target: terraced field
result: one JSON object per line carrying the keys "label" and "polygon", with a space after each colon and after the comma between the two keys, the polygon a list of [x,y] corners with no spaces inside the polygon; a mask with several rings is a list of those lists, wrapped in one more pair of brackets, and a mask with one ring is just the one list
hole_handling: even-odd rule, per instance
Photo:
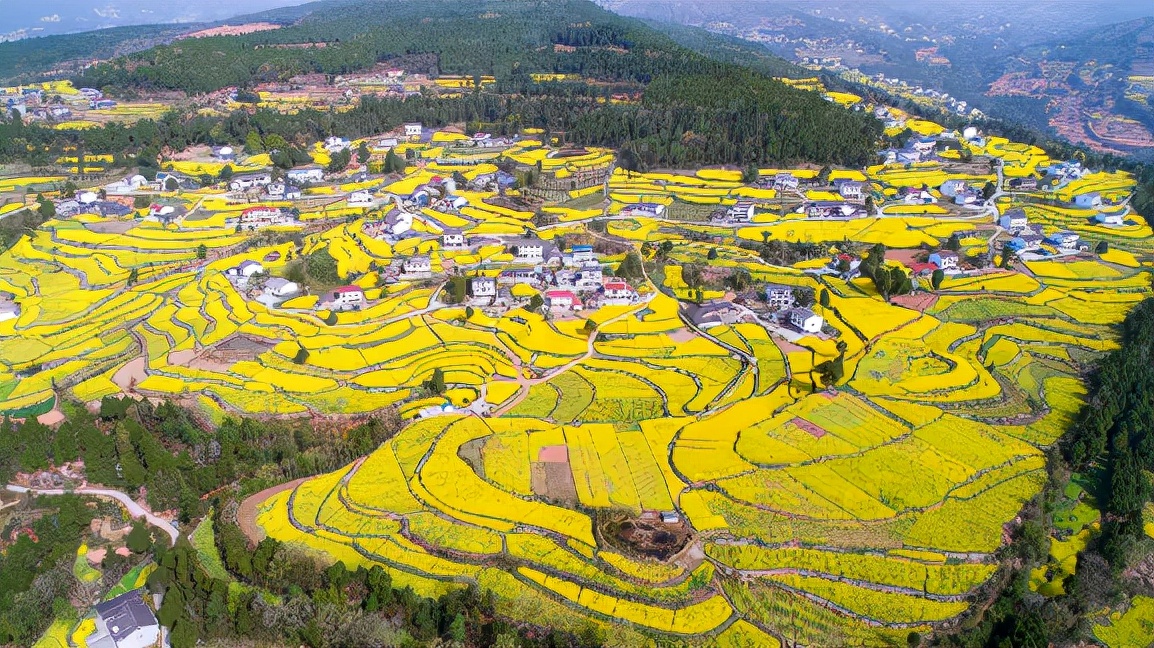
{"label": "terraced field", "polygon": [[[467,180],[498,170],[493,163],[451,166],[451,133],[413,149],[423,164],[389,183],[349,182],[314,189],[298,223],[282,229],[301,243],[240,231],[233,222],[245,206],[207,189],[165,197],[189,208],[190,216],[170,226],[145,219],[145,209],[119,220],[90,214],[51,220],[0,256],[0,289],[19,305],[19,316],[0,322],[0,410],[11,417],[43,414],[64,397],[88,402],[122,392],[195,404],[209,417],[362,415],[396,405],[406,418],[447,403],[457,409],[415,422],[367,457],[259,502],[256,523],[268,536],[309,546],[350,565],[381,564],[397,583],[429,596],[471,584],[492,590],[506,616],[575,630],[590,622],[611,627],[624,644],[659,637],[693,645],[890,645],[963,613],[974,589],[991,577],[1004,529],[1046,480],[1044,450],[1068,427],[1087,393],[1081,378],[1095,358],[1117,346],[1113,326],[1151,291],[1151,232],[1145,224],[1101,229],[1075,210],[1036,204],[1027,210],[1049,233],[1065,227],[1110,241],[1109,250],[951,276],[913,300],[884,301],[869,281],[816,273],[838,245],[881,243],[910,254],[961,233],[963,244],[985,249],[972,217],[897,211],[848,221],[806,219],[772,189],[745,184],[736,170],[635,174],[616,172],[579,207],[543,206],[555,222],[486,191],[457,190],[468,203],[454,210],[413,208],[411,236],[388,242],[378,235],[390,206],[433,179],[459,171]],[[648,276],[633,278],[636,302],[557,316],[518,305],[503,311],[446,304],[444,286],[454,273],[493,277],[515,262],[501,237],[529,233],[559,244],[568,236],[616,246],[600,260],[608,277],[630,249],[645,250]],[[729,297],[726,285],[692,286],[690,265],[822,293],[823,332],[790,334],[740,309],[741,320],[710,327],[693,325],[684,302]],[[365,307],[341,314],[320,310],[316,293],[270,308],[228,279],[227,271],[245,261],[260,262],[273,277],[285,274],[290,260],[321,251],[332,257],[341,280],[364,290]],[[499,155],[560,177],[612,163],[612,152],[596,149],[565,157],[534,139],[522,139]],[[874,183],[879,202],[898,189],[950,179],[940,166],[833,171],[830,176]],[[755,245],[770,240],[816,244],[823,257],[785,267],[762,260]],[[748,200],[760,201],[751,222],[733,228],[682,217]],[[1095,631],[1122,646],[1148,613],[1146,602]],[[384,267],[417,254],[429,256],[430,279],[386,280]],[[1073,545],[1052,545],[1055,569],[1034,579],[1040,594],[1060,589]],[[1038,153],[991,140],[980,153],[1037,166]],[[677,218],[622,214],[640,202],[683,210]],[[823,392],[818,366],[841,358],[845,377]],[[392,202],[377,210],[349,203],[344,195],[364,189]],[[444,249],[440,235],[456,229],[479,243],[466,250]],[[1126,180],[1112,175],[1094,181],[1123,191]],[[446,383],[442,396],[425,387],[435,375]],[[482,400],[491,416],[460,413]],[[527,300],[539,291],[520,285],[511,294]]]}

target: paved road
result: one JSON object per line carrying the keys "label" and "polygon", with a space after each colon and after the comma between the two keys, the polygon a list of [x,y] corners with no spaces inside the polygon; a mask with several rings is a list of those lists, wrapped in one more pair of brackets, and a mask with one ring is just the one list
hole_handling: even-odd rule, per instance
{"label": "paved road", "polygon": [[147,523],[164,531],[170,538],[170,544],[174,545],[179,535],[179,531],[167,521],[157,516],[133,500],[126,494],[118,490],[101,488],[82,487],[66,491],[62,489],[33,489],[11,484],[7,484],[6,489],[12,492],[21,493],[29,493],[35,495],[62,495],[66,493],[112,498],[123,504],[133,518],[143,517]]}

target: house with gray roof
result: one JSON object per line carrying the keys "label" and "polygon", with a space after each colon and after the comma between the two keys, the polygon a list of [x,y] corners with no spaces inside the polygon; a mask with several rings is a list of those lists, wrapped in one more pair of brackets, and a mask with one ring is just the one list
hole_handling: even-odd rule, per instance
{"label": "house with gray roof", "polygon": [[144,602],[144,589],[136,589],[96,605],[96,630],[85,640],[89,648],[144,648],[157,644],[160,633],[160,627],[157,619],[151,608]]}

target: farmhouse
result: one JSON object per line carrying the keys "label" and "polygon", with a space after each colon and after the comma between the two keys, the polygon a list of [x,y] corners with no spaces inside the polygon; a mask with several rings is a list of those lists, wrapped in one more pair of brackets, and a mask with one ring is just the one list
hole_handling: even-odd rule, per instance
{"label": "farmhouse", "polygon": [[1125,220],[1122,213],[1107,213],[1101,212],[1095,215],[1094,221],[1102,225],[1117,226],[1125,225]]}
{"label": "farmhouse", "polygon": [[779,191],[784,190],[796,190],[799,185],[799,180],[790,173],[780,172],[774,176],[773,183],[773,187]]}
{"label": "farmhouse", "polygon": [[837,183],[837,188],[839,195],[848,200],[858,201],[863,200],[865,184],[861,182],[848,180],[844,180]]}
{"label": "farmhouse", "polygon": [[959,255],[955,252],[948,250],[940,250],[929,254],[927,261],[933,264],[944,271],[949,270],[957,270],[959,266]]}
{"label": "farmhouse", "polygon": [[545,297],[546,305],[551,309],[571,309],[580,308],[580,301],[576,294],[567,290],[552,290],[545,293]]}
{"label": "farmhouse", "polygon": [[335,136],[331,136],[325,139],[324,148],[331,153],[338,152],[349,148],[351,144],[349,140],[345,138]]}
{"label": "farmhouse", "polygon": [[497,280],[497,284],[506,286],[520,284],[539,284],[541,280],[539,273],[535,270],[531,269],[511,269],[502,271],[498,275]]}
{"label": "farmhouse", "polygon": [[625,282],[621,281],[612,281],[603,284],[601,302],[604,305],[627,305],[633,302],[636,295],[635,291]]}
{"label": "farmhouse", "polygon": [[583,266],[575,273],[574,284],[579,290],[595,290],[601,287],[604,278],[602,266],[595,264],[588,264]]}
{"label": "farmhouse", "polygon": [[360,287],[351,285],[337,288],[330,293],[331,298],[329,302],[330,309],[336,311],[358,310],[365,304],[365,297],[363,291]]}
{"label": "farmhouse", "polygon": [[968,187],[964,190],[962,190],[955,194],[954,199],[954,203],[958,205],[971,205],[976,204],[981,201],[981,194],[976,190]]}
{"label": "farmhouse", "polygon": [[937,199],[928,191],[923,188],[906,187],[901,190],[903,201],[907,204],[932,204],[937,203]]}
{"label": "farmhouse", "polygon": [[4,321],[18,317],[20,313],[20,309],[18,304],[13,301],[9,295],[4,295],[0,297],[0,321]]}
{"label": "farmhouse", "polygon": [[861,218],[867,216],[865,208],[859,205],[855,205],[845,202],[831,201],[811,202],[806,207],[806,213],[808,218],[817,219],[846,219]]}
{"label": "farmhouse", "polygon": [[291,216],[286,215],[281,209],[268,206],[257,206],[245,210],[241,213],[239,221],[241,228],[248,230],[277,225],[291,224],[292,220]]}
{"label": "farmhouse", "polygon": [[151,187],[157,191],[174,191],[180,189],[195,189],[199,187],[199,183],[189,176],[173,171],[160,171],[156,175]]}
{"label": "farmhouse", "polygon": [[422,136],[423,130],[423,125],[419,122],[410,122],[403,125],[405,137],[411,140],[418,139]]}
{"label": "farmhouse", "polygon": [[688,310],[689,317],[696,327],[705,329],[721,325],[730,325],[735,323],[742,317],[743,311],[730,302],[722,300],[713,300],[700,305],[690,306]]}
{"label": "farmhouse", "polygon": [[552,283],[559,288],[571,289],[575,288],[576,280],[576,272],[568,269],[561,269],[553,272]]}
{"label": "farmhouse", "polygon": [[374,199],[372,195],[369,191],[361,190],[350,192],[346,199],[348,205],[353,206],[360,206],[371,205],[374,203]]}
{"label": "farmhouse", "polygon": [[666,206],[662,204],[656,203],[643,202],[630,205],[622,209],[620,213],[624,216],[659,218],[664,217],[666,210]]}
{"label": "farmhouse", "polygon": [[1060,248],[1069,250],[1077,248],[1080,240],[1079,234],[1066,230],[1062,230],[1052,234],[1046,238],[1046,241]]}
{"label": "farmhouse", "polygon": [[584,264],[597,261],[598,257],[594,251],[592,245],[573,245],[569,255],[572,265],[584,265]]}
{"label": "farmhouse", "polygon": [[799,331],[810,333],[817,333],[821,331],[824,321],[822,317],[817,315],[811,310],[807,308],[795,308],[783,313],[784,320]]}
{"label": "farmhouse", "polygon": [[491,277],[474,277],[470,279],[467,289],[467,294],[473,298],[495,297],[497,293],[497,280]]}
{"label": "farmhouse", "polygon": [[250,260],[245,260],[238,265],[226,270],[226,275],[231,279],[247,279],[256,274],[264,272],[264,268],[260,263]]}
{"label": "farmhouse", "polygon": [[144,602],[144,589],[136,589],[94,606],[96,629],[85,641],[90,648],[143,648],[156,644],[160,634],[160,626],[153,612]]}
{"label": "farmhouse", "polygon": [[1102,205],[1102,197],[1098,191],[1079,194],[1074,197],[1074,203],[1077,207],[1089,209],[1096,209]]}
{"label": "farmhouse", "polygon": [[764,289],[766,301],[772,308],[779,310],[789,308],[793,306],[795,299],[792,286],[781,284],[767,284]]}
{"label": "farmhouse", "polygon": [[442,248],[447,249],[461,249],[466,247],[466,240],[464,234],[457,230],[446,229],[443,233],[441,238]]}
{"label": "farmhouse", "polygon": [[755,206],[753,202],[747,201],[740,201],[735,204],[726,210],[726,219],[731,222],[748,223],[753,218]]}
{"label": "farmhouse", "polygon": [[999,226],[1011,233],[1015,234],[1027,228],[1028,224],[1028,218],[1025,212],[1022,208],[1014,208],[1005,212],[1000,218],[998,222]]}
{"label": "farmhouse", "polygon": [[291,297],[299,293],[300,288],[297,283],[278,277],[272,277],[265,281],[263,288],[264,295],[274,301],[280,301]]}
{"label": "farmhouse", "polygon": [[302,198],[302,193],[300,188],[284,182],[278,181],[270,184],[267,188],[267,195],[273,199],[295,200]]}
{"label": "farmhouse", "polygon": [[561,261],[561,256],[554,243],[534,238],[517,238],[506,241],[506,250],[514,256],[516,261],[520,263],[555,263]]}
{"label": "farmhouse", "polygon": [[953,198],[959,193],[969,189],[969,185],[967,181],[962,179],[952,178],[946,180],[940,185],[939,190],[942,195],[948,197]]}
{"label": "farmhouse", "polygon": [[232,191],[240,191],[256,187],[264,187],[272,183],[271,175],[267,173],[261,172],[259,173],[251,173],[234,176],[230,181],[229,186]]}
{"label": "farmhouse", "polygon": [[1028,177],[1030,178],[1013,178],[1008,181],[1008,186],[1011,190],[1020,191],[1035,191],[1038,187],[1038,182],[1036,178]]}
{"label": "farmhouse", "polygon": [[419,274],[431,272],[431,261],[429,256],[421,255],[417,255],[405,259],[402,264],[402,269],[405,274]]}
{"label": "farmhouse", "polygon": [[296,183],[322,182],[324,179],[324,171],[319,165],[310,165],[289,169],[285,174],[286,179]]}

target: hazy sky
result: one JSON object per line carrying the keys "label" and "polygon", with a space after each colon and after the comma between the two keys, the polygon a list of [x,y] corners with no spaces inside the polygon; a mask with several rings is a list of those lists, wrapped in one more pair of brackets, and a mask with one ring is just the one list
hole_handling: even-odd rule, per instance
{"label": "hazy sky", "polygon": [[0,0],[0,33],[6,33],[21,29],[28,30],[31,35],[80,31],[120,25],[157,23],[211,21],[282,6],[302,4],[308,0],[195,0],[183,2],[159,2],[153,0]]}

